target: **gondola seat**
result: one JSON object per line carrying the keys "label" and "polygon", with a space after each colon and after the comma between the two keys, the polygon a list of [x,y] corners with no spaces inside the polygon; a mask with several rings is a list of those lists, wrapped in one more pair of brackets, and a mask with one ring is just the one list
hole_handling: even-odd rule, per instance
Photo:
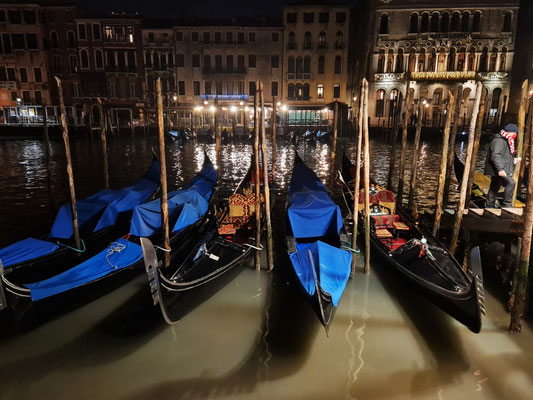
{"label": "gondola seat", "polygon": [[[252,192],[253,186],[248,189],[245,189],[243,194],[237,193],[231,195],[228,201],[229,203],[229,214],[224,219],[223,224],[232,224],[235,229],[252,228],[252,216],[255,215],[255,208],[256,202],[255,193]],[[261,193],[259,202],[264,203],[264,197]]]}
{"label": "gondola seat", "polygon": [[397,215],[370,215],[373,220],[376,227],[377,228],[393,228],[393,224],[399,221],[399,216]]}
{"label": "gondola seat", "polygon": [[377,238],[378,238],[391,249],[393,246],[393,236],[391,232],[387,229],[376,229],[375,234]]}

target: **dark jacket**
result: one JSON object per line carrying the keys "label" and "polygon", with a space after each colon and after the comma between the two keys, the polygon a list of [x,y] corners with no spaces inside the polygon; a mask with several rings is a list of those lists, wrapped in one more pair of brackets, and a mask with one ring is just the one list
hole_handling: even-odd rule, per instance
{"label": "dark jacket", "polygon": [[494,137],[489,146],[485,167],[485,174],[489,176],[497,176],[498,172],[502,170],[506,172],[507,176],[512,176],[514,169],[514,158],[511,152],[509,144],[506,138],[505,138],[498,133]]}

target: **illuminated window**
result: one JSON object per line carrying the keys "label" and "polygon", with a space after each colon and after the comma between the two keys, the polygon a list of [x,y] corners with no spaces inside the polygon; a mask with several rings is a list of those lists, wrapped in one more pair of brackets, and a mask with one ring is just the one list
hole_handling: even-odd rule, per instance
{"label": "illuminated window", "polygon": [[321,99],[324,98],[324,86],[321,84],[320,83],[317,87],[317,98]]}

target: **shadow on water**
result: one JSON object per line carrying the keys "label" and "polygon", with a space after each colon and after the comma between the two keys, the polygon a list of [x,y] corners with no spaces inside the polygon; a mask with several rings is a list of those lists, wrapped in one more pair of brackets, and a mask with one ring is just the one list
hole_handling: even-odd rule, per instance
{"label": "shadow on water", "polygon": [[394,271],[386,271],[389,267],[380,262],[373,262],[373,268],[379,280],[392,298],[396,299],[401,308],[431,352],[437,364],[439,375],[444,382],[449,382],[453,380],[454,376],[459,375],[470,368],[469,361],[466,356],[461,338],[450,317],[423,297],[413,293],[413,289]]}
{"label": "shadow on water", "polygon": [[[305,363],[311,351],[311,344],[318,332],[323,333],[321,326],[310,306],[299,292],[286,250],[283,227],[284,199],[276,199],[276,210],[273,224],[275,243],[275,270],[271,273],[263,271],[257,274],[269,274],[264,310],[262,312],[260,329],[255,339],[255,344],[241,362],[229,372],[218,377],[197,377],[157,383],[126,398],[131,400],[151,398],[203,398],[219,393],[245,394],[254,392],[260,382],[285,378],[297,372]],[[232,346],[229,342],[224,346]]]}

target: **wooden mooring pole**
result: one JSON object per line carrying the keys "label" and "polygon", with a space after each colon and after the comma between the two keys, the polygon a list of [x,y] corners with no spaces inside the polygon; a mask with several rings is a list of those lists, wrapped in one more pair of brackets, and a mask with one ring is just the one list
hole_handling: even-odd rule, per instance
{"label": "wooden mooring pole", "polygon": [[531,145],[531,136],[532,132],[531,125],[531,121],[533,117],[533,98],[529,95],[528,108],[528,121],[526,121],[527,127],[525,128],[524,143],[522,153],[522,155],[518,156],[522,158],[519,169],[519,179],[517,182],[518,191],[519,189],[520,191],[523,180],[525,174],[526,162],[527,155],[529,150],[529,146]]}
{"label": "wooden mooring pole", "polygon": [[474,142],[475,129],[478,115],[483,87],[480,81],[476,86],[476,91],[474,107],[473,108],[469,131],[469,139],[468,143],[467,154],[461,186],[460,193],[459,202],[456,213],[452,234],[450,248],[450,253],[455,254],[459,234],[464,213],[468,180],[468,175],[470,170],[470,166],[472,162],[472,158]]}
{"label": "wooden mooring pole", "polygon": [[364,96],[362,100],[363,102],[363,127],[364,149],[364,184],[365,206],[365,259],[364,272],[369,274],[370,268],[370,197],[370,185],[369,181],[370,171],[369,140],[368,117],[368,82],[365,77],[363,80]]}
{"label": "wooden mooring pole", "polygon": [[76,198],[71,154],[70,150],[68,126],[67,123],[67,116],[65,107],[61,80],[56,76],[55,78],[57,82],[60,102],[61,121],[62,127],[62,133],[65,149],[67,164],[67,171],[69,186],[71,205],[71,210],[73,233],[76,248],[80,250],[82,249],[79,231],[76,202]]}
{"label": "wooden mooring pole", "polygon": [[399,178],[397,192],[397,200],[399,204],[403,204],[402,203],[404,188],[405,166],[407,146],[408,132],[409,112],[409,108],[411,104],[412,94],[409,88],[409,81],[407,87],[405,98],[402,109],[403,113],[402,128],[402,143],[399,166]]}
{"label": "wooden mooring pole", "polygon": [[221,149],[221,133],[219,132],[218,123],[218,115],[219,111],[218,106],[218,97],[219,96],[215,97],[214,106],[215,107],[214,114],[214,120],[215,140],[216,162],[218,173],[220,177],[221,161],[221,157],[220,153]]}
{"label": "wooden mooring pole", "polygon": [[[259,101],[259,92],[257,89],[254,98],[254,142],[253,146],[254,152],[255,175],[254,179],[255,189],[255,205],[256,229],[255,246],[259,248],[261,245],[261,218],[260,195],[260,157],[259,152],[260,122],[259,107],[258,105]],[[255,266],[256,270],[260,270],[261,268],[260,250],[255,250]],[[259,80],[256,83],[256,88],[259,88]]]}
{"label": "wooden mooring pole", "polygon": [[[353,217],[352,249],[357,249],[357,243],[359,208],[360,179],[361,175],[360,167],[361,165],[362,141],[363,132],[363,123],[364,113],[363,108],[364,88],[362,84],[360,94],[358,123],[355,165],[355,182],[354,187],[353,210]],[[356,265],[357,259],[355,253],[352,257],[351,270],[351,274],[355,274]]]}
{"label": "wooden mooring pole", "polygon": [[103,109],[103,105],[100,97],[97,99],[100,121],[100,131],[102,151],[103,161],[104,173],[105,189],[109,189],[110,185],[109,180],[109,172],[108,163],[107,150],[105,122],[104,114]]}
{"label": "wooden mooring pole", "polygon": [[277,137],[276,139],[277,131],[277,106],[275,96],[272,99],[272,123],[271,121],[272,127],[272,138],[271,142],[272,150],[272,184],[275,188],[276,165],[277,159]]}
{"label": "wooden mooring pole", "polygon": [[437,238],[440,227],[440,223],[442,215],[443,205],[443,201],[445,186],[445,179],[447,171],[448,155],[448,149],[450,142],[449,138],[450,134],[451,123],[453,116],[452,114],[454,110],[456,100],[454,94],[450,90],[446,115],[446,120],[443,135],[443,144],[438,185],[436,200],[436,207],[434,223],[432,233]]}
{"label": "wooden mooring pole", "polygon": [[164,250],[163,265],[166,269],[170,264],[169,226],[168,215],[168,199],[167,186],[166,165],[166,161],[164,131],[163,101],[161,87],[161,80],[159,77],[156,82],[157,108],[158,127],[159,145],[159,158],[161,174],[161,213],[162,231],[163,247],[166,251]]}
{"label": "wooden mooring pole", "polygon": [[475,175],[475,171],[477,160],[478,153],[482,132],[482,127],[484,119],[485,105],[486,100],[487,96],[487,89],[483,88],[481,97],[480,101],[479,112],[477,118],[475,133],[474,138],[474,143],[472,153],[472,161],[470,165],[470,169],[468,177],[468,181],[466,197],[465,201],[466,207],[469,207],[470,202],[471,198],[472,188]]}
{"label": "wooden mooring pole", "polygon": [[42,105],[43,115],[43,134],[45,142],[45,150],[47,165],[49,168],[50,158],[50,143],[48,129],[48,125],[46,109],[46,105],[43,101]]}
{"label": "wooden mooring pole", "polygon": [[335,178],[335,164],[336,152],[338,132],[338,120],[339,114],[338,109],[338,101],[335,101],[334,114],[333,138],[333,143],[331,153],[330,177],[330,189],[333,190],[335,181],[334,176]]}
{"label": "wooden mooring pole", "polygon": [[443,208],[446,208],[449,200],[449,195],[453,166],[455,147],[455,142],[458,128],[460,113],[462,106],[463,88],[462,86],[458,86],[455,92],[455,111],[450,108],[449,112],[451,117],[451,112],[453,112],[453,119],[451,127],[448,149],[446,172],[445,179],[443,199]]}
{"label": "wooden mooring pole", "polygon": [[[267,238],[267,260],[268,270],[270,271],[274,268],[273,245],[273,241],[271,220],[270,199],[269,179],[266,143],[265,116],[264,91],[263,84],[260,80],[259,84],[261,109],[261,148],[262,154],[263,176],[263,181],[265,200],[265,214]],[[256,202],[256,207],[260,207],[260,202]]]}
{"label": "wooden mooring pole", "polygon": [[[523,153],[524,134],[526,111],[527,107],[529,84],[529,80],[525,79],[522,85],[521,92],[521,99],[519,108],[518,119],[518,133],[516,139],[516,153],[520,158]],[[521,162],[519,160],[515,166],[513,176],[514,182],[518,183],[521,166]],[[516,184],[515,187],[513,197],[513,205],[515,205],[516,198],[518,187]]]}
{"label": "wooden mooring pole", "polygon": [[[515,285],[513,295],[514,299],[512,303],[511,313],[510,332],[520,333],[521,329],[521,320],[526,304],[526,296],[528,285],[528,272],[529,268],[532,237],[533,219],[533,169],[530,164],[528,175],[527,201],[523,216],[524,228],[521,245],[519,263],[515,275]],[[533,146],[529,145],[529,159],[533,161]],[[532,120],[530,116],[529,128],[533,127]]]}
{"label": "wooden mooring pole", "polygon": [[[411,178],[409,194],[408,201],[408,209],[413,211],[414,203],[414,197],[416,189],[417,179],[417,169],[420,153],[420,144],[421,130],[422,124],[417,121],[416,131],[415,135],[414,144],[414,149],[411,170]],[[422,106],[419,100],[418,109],[418,114],[421,115],[422,111]]]}

